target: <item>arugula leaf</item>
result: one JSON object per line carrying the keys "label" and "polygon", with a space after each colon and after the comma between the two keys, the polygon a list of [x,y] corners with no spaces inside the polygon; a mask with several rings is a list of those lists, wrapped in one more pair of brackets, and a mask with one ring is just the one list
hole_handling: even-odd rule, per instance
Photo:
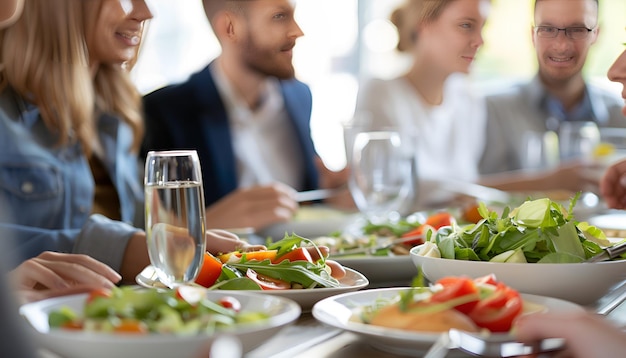
{"label": "arugula leaf", "polygon": [[286,260],[276,264],[272,264],[270,260],[262,261],[250,261],[230,264],[230,265],[245,273],[250,268],[260,274],[287,282],[299,284],[306,288],[311,288],[319,286],[324,287],[339,287],[340,283],[326,271],[323,266],[305,261],[298,261],[290,262]]}

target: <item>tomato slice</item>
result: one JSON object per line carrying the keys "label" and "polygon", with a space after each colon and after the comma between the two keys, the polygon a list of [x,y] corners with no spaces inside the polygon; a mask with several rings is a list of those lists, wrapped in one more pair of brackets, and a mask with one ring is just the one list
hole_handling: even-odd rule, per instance
{"label": "tomato slice", "polygon": [[309,250],[303,247],[299,247],[282,255],[274,259],[272,263],[276,264],[281,262],[287,260],[291,262],[298,261],[307,261],[313,263],[313,260],[309,251]]}
{"label": "tomato slice", "polygon": [[[431,227],[436,230],[442,227],[446,226],[450,226],[457,221],[455,219],[451,214],[447,212],[440,212],[430,215],[425,222],[421,226],[406,233],[401,236],[404,237],[416,236],[426,234],[427,230],[426,229]],[[416,238],[415,240],[406,242],[406,244],[415,246],[424,243],[424,238]]]}
{"label": "tomato slice", "polygon": [[507,332],[511,329],[514,319],[522,312],[523,306],[523,300],[517,291],[505,285],[500,283],[492,294],[478,302],[475,307],[468,315],[479,327],[488,329],[492,332]]}
{"label": "tomato slice", "polygon": [[222,267],[222,262],[208,252],[205,252],[204,257],[203,263],[199,272],[198,276],[196,277],[195,282],[200,285],[205,287],[209,287],[213,285],[219,277],[221,273]]}
{"label": "tomato slice", "polygon": [[466,314],[473,310],[479,301],[480,299],[478,289],[471,278],[467,277],[445,277],[435,282],[443,287],[443,289],[434,293],[431,297],[431,302],[447,302],[454,299],[466,296],[472,301],[455,306],[455,309]]}
{"label": "tomato slice", "polygon": [[280,280],[269,277],[258,273],[251,269],[247,269],[246,276],[255,282],[264,290],[281,290],[290,289],[291,287],[290,283]]}
{"label": "tomato slice", "polygon": [[495,274],[489,274],[484,276],[475,278],[474,281],[478,286],[485,284],[496,286],[500,283],[499,282],[496,277]]}

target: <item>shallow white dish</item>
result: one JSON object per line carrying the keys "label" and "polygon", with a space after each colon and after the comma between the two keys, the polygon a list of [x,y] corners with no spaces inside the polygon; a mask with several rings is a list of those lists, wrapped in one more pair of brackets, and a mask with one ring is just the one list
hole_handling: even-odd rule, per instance
{"label": "shallow white dish", "polygon": [[626,230],[626,213],[619,211],[621,212],[609,213],[592,217],[588,219],[589,224],[590,224],[604,230],[606,229],[615,230]]}
{"label": "shallow white dish", "polygon": [[405,283],[401,286],[408,285],[417,274],[417,270],[415,265],[409,255],[395,256],[376,256],[332,257],[332,253],[330,258],[346,266],[354,269],[366,276],[370,283],[375,284],[388,284]]}
{"label": "shallow white dish", "polygon": [[[394,297],[407,288],[390,288],[366,290],[357,292],[348,293],[327,298],[314,305],[312,313],[315,318],[323,323],[361,335],[375,348],[397,354],[416,356],[421,356],[439,337],[439,333],[423,333],[380,327],[357,322],[351,319],[354,308],[373,304],[377,299]],[[523,300],[545,306],[548,311],[582,311],[582,307],[573,303],[557,299],[533,295],[523,294]]]}
{"label": "shallow white dish", "polygon": [[275,224],[261,230],[258,235],[263,238],[271,237],[274,241],[283,239],[286,234],[295,234],[310,239],[321,236],[325,236],[337,231],[341,231],[354,220],[359,215],[345,212],[322,205],[312,205],[310,206],[302,206],[298,211],[294,219],[288,222]]}
{"label": "shallow white dish", "polygon": [[[65,306],[81,313],[88,294],[80,294],[49,299],[24,305],[20,309],[20,313],[30,323],[35,338],[42,347],[65,358],[101,358],[122,357],[145,358],[168,357],[195,358],[210,340],[218,335],[204,334],[192,336],[180,336],[161,334],[137,335],[109,334],[77,331],[51,330],[48,324],[48,313]],[[228,292],[210,291],[206,293],[209,299],[216,300],[223,296],[233,296],[241,302],[243,311],[263,311],[272,316],[266,321],[254,324],[238,325],[227,333],[241,340],[243,352],[248,352],[264,343],[286,325],[290,324],[300,316],[300,307],[293,301],[280,297],[264,295],[248,292]]]}
{"label": "shallow white dish", "polygon": [[584,305],[592,304],[607,293],[614,286],[626,280],[626,260],[591,263],[573,263],[551,264],[523,263],[498,263],[479,261],[458,260],[426,257],[417,255],[420,246],[411,249],[411,256],[416,266],[420,267],[426,279],[433,282],[445,276],[455,276],[464,275],[474,278],[494,273],[497,279],[523,293],[533,294],[558,298]]}
{"label": "shallow white dish", "polygon": [[[303,310],[310,310],[316,302],[324,298],[334,295],[347,292],[354,291],[364,288],[369,284],[368,278],[361,273],[346,266],[346,275],[339,281],[342,286],[333,288],[298,289],[288,290],[275,290],[253,291],[221,290],[217,290],[213,292],[254,292],[291,299],[299,304]],[[154,288],[166,288],[158,279],[155,271],[152,266],[147,266],[136,278],[136,282],[143,287]]]}

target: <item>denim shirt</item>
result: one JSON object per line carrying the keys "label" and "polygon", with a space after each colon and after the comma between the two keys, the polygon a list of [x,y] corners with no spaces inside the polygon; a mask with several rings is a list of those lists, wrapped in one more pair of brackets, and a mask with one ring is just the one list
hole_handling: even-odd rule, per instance
{"label": "denim shirt", "polygon": [[0,229],[1,239],[12,239],[15,264],[47,250],[88,254],[108,264],[115,269],[119,269],[127,241],[138,230],[131,225],[135,220],[136,209],[143,201],[143,190],[138,178],[137,157],[128,152],[133,140],[131,128],[112,115],[101,115],[96,124],[104,155],[101,159],[118,192],[123,222],[117,222],[98,215],[91,215],[95,187],[89,164],[78,142],[60,146],[56,135],[47,128],[40,115],[38,108],[7,89],[0,94]]}

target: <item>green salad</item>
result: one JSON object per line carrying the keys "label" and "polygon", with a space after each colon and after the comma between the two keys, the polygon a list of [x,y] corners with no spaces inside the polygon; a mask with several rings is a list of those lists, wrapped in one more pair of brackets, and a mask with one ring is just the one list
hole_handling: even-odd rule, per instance
{"label": "green salad", "polygon": [[163,333],[180,335],[211,334],[218,330],[228,328],[239,324],[261,322],[269,318],[265,312],[246,312],[241,309],[241,303],[233,296],[224,296],[215,301],[207,298],[205,289],[187,286],[182,286],[172,290],[143,289],[127,286],[110,290],[98,288],[89,294],[82,312],[78,312],[68,307],[64,307],[49,314],[48,319],[51,328],[73,329],[94,332],[146,334],[151,333]]}
{"label": "green salad", "polygon": [[573,209],[580,194],[576,194],[571,200],[568,208],[547,198],[526,201],[514,210],[506,206],[501,214],[491,210],[483,203],[479,203],[479,213],[483,219],[476,224],[447,226],[430,235],[418,251],[418,255],[467,260],[500,262],[561,263],[579,263],[601,252],[604,247],[613,245],[599,228],[592,226],[585,222],[578,222],[573,217]]}

